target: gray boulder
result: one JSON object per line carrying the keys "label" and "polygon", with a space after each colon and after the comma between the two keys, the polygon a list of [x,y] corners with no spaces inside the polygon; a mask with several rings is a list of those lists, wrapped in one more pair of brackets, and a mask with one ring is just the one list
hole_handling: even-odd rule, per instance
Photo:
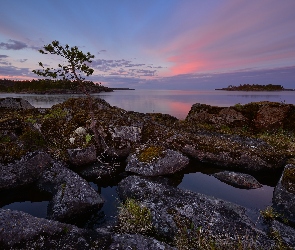
{"label": "gray boulder", "polygon": [[172,247],[167,244],[150,237],[139,235],[141,234],[131,234],[133,235],[127,234],[117,234],[112,237],[113,241],[109,248],[111,250],[123,250],[127,249],[148,250],[176,250],[176,248]]}
{"label": "gray boulder", "polygon": [[48,207],[48,211],[47,218],[62,221],[67,221],[74,218],[76,216],[87,213],[91,210],[97,210],[102,206],[104,201],[96,191],[83,179],[79,175],[67,168],[60,162],[55,162],[51,168],[44,172],[39,180],[38,185],[40,189],[49,192],[53,194],[53,198],[50,202]]}
{"label": "gray boulder", "polygon": [[267,234],[255,227],[255,223],[250,220],[246,213],[246,209],[235,204],[201,194],[183,190],[169,186],[160,180],[158,181],[152,181],[146,177],[134,176],[129,176],[121,181],[118,186],[118,193],[121,199],[131,198],[135,199],[150,210],[152,215],[152,222],[156,236],[165,238],[170,242],[185,228],[191,228],[191,224],[196,228],[201,228],[203,236],[209,236],[214,237],[216,242],[222,243],[222,241],[226,241],[227,246],[239,242],[244,245],[248,246],[254,244],[257,248],[268,249],[274,242],[268,238]]}
{"label": "gray boulder", "polygon": [[285,167],[282,175],[274,191],[273,200],[273,206],[276,211],[283,217],[289,221],[293,223],[295,223],[295,167],[293,164],[289,164],[285,166]]}
{"label": "gray boulder", "polygon": [[212,163],[227,169],[239,169],[249,171],[256,171],[276,169],[282,167],[285,161],[286,157],[284,153],[279,151],[269,144],[261,140],[239,136],[235,136],[215,133],[215,134],[200,133],[190,137],[191,142],[185,143],[184,146],[180,146],[179,149],[181,152],[202,162]]}
{"label": "gray boulder", "polygon": [[111,242],[110,236],[99,235],[98,233],[94,234],[88,231],[78,228],[75,226],[41,218],[37,218],[20,211],[14,211],[7,209],[0,209],[0,243],[1,249],[86,249],[98,249],[92,246],[97,246],[102,247],[99,249],[106,249]]}
{"label": "gray boulder", "polygon": [[14,188],[33,183],[33,182],[37,181],[44,171],[48,169],[51,165],[53,160],[47,153],[38,151],[32,152],[27,154],[20,160],[16,162],[5,165],[0,165],[0,190]]}
{"label": "gray boulder", "polygon": [[146,176],[155,176],[171,174],[179,171],[185,167],[189,163],[189,159],[185,156],[178,152],[173,150],[168,149],[163,151],[160,156],[148,161],[141,161],[137,153],[130,155],[127,160],[127,165],[125,170]]}
{"label": "gray boulder", "polygon": [[273,220],[271,224],[270,233],[272,234],[274,238],[277,237],[278,237],[277,241],[281,241],[281,243],[285,246],[287,246],[286,248],[280,248],[283,249],[288,249],[287,247],[290,249],[295,249],[295,229],[291,227],[279,222],[280,221]]}
{"label": "gray boulder", "polygon": [[17,98],[8,97],[4,98],[0,98],[0,108],[15,109],[34,109],[35,107],[33,106],[27,101],[21,98]]}
{"label": "gray boulder", "polygon": [[91,146],[86,148],[80,149],[81,148],[75,149],[69,149],[67,150],[69,158],[69,163],[72,165],[77,166],[81,166],[93,163],[96,161],[96,150],[94,145]]}
{"label": "gray boulder", "polygon": [[228,184],[239,188],[252,189],[260,188],[263,186],[252,176],[247,174],[235,172],[226,171],[222,171],[224,172],[221,172],[213,174],[213,176],[222,181]]}

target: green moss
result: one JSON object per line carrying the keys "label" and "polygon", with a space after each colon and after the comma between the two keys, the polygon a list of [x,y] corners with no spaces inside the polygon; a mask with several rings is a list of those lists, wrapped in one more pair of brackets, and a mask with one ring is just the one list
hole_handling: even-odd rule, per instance
{"label": "green moss", "polygon": [[26,129],[20,137],[20,140],[23,141],[24,145],[24,149],[27,151],[32,151],[37,150],[46,146],[46,142],[43,137],[41,133],[39,131],[30,129]]}
{"label": "green moss", "polygon": [[151,232],[153,227],[151,219],[152,219],[151,215],[151,211],[146,207],[140,204],[140,203],[133,199],[128,198],[120,207],[119,210],[118,219],[119,223],[118,228],[121,233],[136,233],[147,234]]}
{"label": "green moss", "polygon": [[280,217],[280,214],[276,212],[273,208],[274,207],[269,206],[267,207],[266,208],[266,209],[260,211],[261,216],[266,220],[274,220]]}
{"label": "green moss", "polygon": [[145,148],[142,150],[140,152],[138,156],[139,161],[144,162],[150,162],[163,156],[165,154],[163,153],[164,149],[162,147],[158,146],[152,146]]}

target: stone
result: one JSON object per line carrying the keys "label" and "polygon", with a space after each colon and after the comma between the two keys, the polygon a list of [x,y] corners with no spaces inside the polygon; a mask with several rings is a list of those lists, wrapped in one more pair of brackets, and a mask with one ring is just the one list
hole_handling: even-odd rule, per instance
{"label": "stone", "polygon": [[213,174],[213,176],[222,181],[226,183],[235,187],[247,189],[254,189],[261,188],[262,186],[254,177],[248,174],[240,173],[236,172],[224,171],[222,172],[221,172]]}
{"label": "stone", "polygon": [[11,188],[15,188],[30,184],[37,181],[44,171],[51,167],[53,159],[46,153],[39,151],[34,151],[36,152],[27,153],[21,160],[5,165],[0,164],[0,190],[10,189]]}
{"label": "stone", "polygon": [[179,189],[165,184],[159,176],[157,180],[152,180],[147,177],[135,176],[129,176],[121,181],[118,186],[118,191],[119,197],[123,200],[130,198],[135,199],[151,211],[153,225],[155,234],[159,237],[163,238],[171,242],[181,229],[181,225],[179,225],[179,221],[183,221],[182,227],[187,228],[194,224],[194,228],[201,228],[204,236],[209,235],[216,237],[215,240],[227,239],[226,245],[236,242],[248,245],[252,242],[257,248],[266,249],[273,245],[273,241],[269,239],[267,233],[255,227],[255,223],[248,218],[246,209],[235,204],[201,194]]}
{"label": "stone", "polygon": [[176,151],[168,149],[165,149],[158,158],[152,160],[147,162],[143,162],[139,160],[138,154],[133,154],[128,157],[127,161],[127,165],[125,170],[146,176],[155,176],[171,174],[179,171],[185,167],[189,162],[189,158]]}
{"label": "stone", "polygon": [[[273,235],[275,238],[276,232],[279,239],[277,240],[281,240],[283,244],[291,249],[295,249],[295,229],[278,221],[274,220],[271,223],[270,231],[271,235]],[[287,248],[282,248],[285,249],[289,249]]]}
{"label": "stone", "polygon": [[90,247],[95,245],[101,247],[100,249],[108,249],[108,247],[111,243],[111,237],[99,234],[99,233],[94,234],[90,232],[72,225],[46,219],[33,217],[33,216],[20,211],[14,211],[7,209],[0,209],[0,243],[1,249],[76,249],[98,249]]}
{"label": "stone", "polygon": [[23,110],[30,109],[34,109],[35,107],[33,106],[27,101],[21,98],[17,98],[7,97],[5,98],[0,98],[0,108],[13,109],[25,109]]}
{"label": "stone", "polygon": [[38,182],[38,187],[42,190],[51,193],[53,197],[48,206],[47,217],[50,219],[61,221],[67,221],[72,220],[81,215],[89,212],[98,210],[102,206],[104,202],[100,195],[90,186],[88,182],[83,179],[77,174],[68,168],[60,162],[55,162],[52,167],[43,173]]}
{"label": "stone", "polygon": [[82,166],[96,162],[96,150],[94,145],[92,145],[92,146],[80,149],[81,148],[75,149],[69,149],[67,150],[69,159],[69,164],[76,166]]}
{"label": "stone", "polygon": [[110,250],[120,250],[127,249],[148,250],[176,250],[176,248],[172,247],[169,245],[165,243],[159,241],[153,238],[145,236],[138,234],[131,234],[133,235],[127,234],[116,234],[112,237],[113,241],[113,242],[109,247]]}
{"label": "stone", "polygon": [[[295,187],[295,165],[291,164],[289,164],[285,166],[283,173],[276,187],[275,188],[273,198],[273,207],[277,213],[278,212],[284,219],[286,219],[292,223],[295,223],[295,190],[291,187]],[[286,174],[289,173],[289,175]]]}

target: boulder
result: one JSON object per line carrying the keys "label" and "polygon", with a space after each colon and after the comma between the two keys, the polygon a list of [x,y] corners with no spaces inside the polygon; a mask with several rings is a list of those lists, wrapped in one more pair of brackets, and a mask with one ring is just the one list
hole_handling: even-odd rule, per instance
{"label": "boulder", "polygon": [[[171,174],[179,171],[185,167],[189,163],[189,159],[185,156],[178,152],[173,150],[167,149],[155,154],[153,158],[151,158],[147,155],[145,159],[141,159],[143,154],[147,154],[147,152],[153,147],[148,147],[137,153],[130,155],[127,160],[127,165],[125,170],[146,176],[155,176]],[[162,150],[154,147],[156,151],[157,150]]]}
{"label": "boulder", "polygon": [[99,249],[106,249],[111,242],[111,237],[98,234],[99,233],[94,234],[83,229],[78,228],[75,226],[41,218],[37,218],[20,211],[14,211],[7,209],[0,209],[0,243],[1,249],[82,249],[94,249],[89,246],[97,246],[102,247]]}
{"label": "boulder", "polygon": [[197,159],[202,162],[208,162],[222,167],[226,169],[240,169],[244,171],[256,171],[277,169],[282,167],[286,159],[286,155],[271,145],[259,139],[230,135],[216,133],[212,134],[200,134],[192,135],[190,139],[183,143],[182,147],[179,146],[179,150],[183,153],[189,156]]}
{"label": "boulder", "polygon": [[275,188],[273,198],[273,206],[276,211],[285,219],[286,219],[290,222],[295,224],[295,165],[291,164],[289,164],[285,166],[283,173],[276,187]]}
{"label": "boulder", "polygon": [[230,250],[231,244],[239,243],[248,246],[253,243],[259,249],[268,249],[274,242],[268,238],[266,233],[256,228],[255,223],[251,221],[247,214],[247,210],[244,208],[235,204],[211,197],[205,195],[184,190],[169,186],[160,179],[152,181],[146,177],[134,176],[129,176],[121,181],[118,186],[118,193],[120,198],[124,200],[128,198],[135,199],[151,211],[153,227],[156,235],[165,239],[171,241],[184,230],[195,228],[197,230],[201,228],[202,236],[213,237],[216,242],[221,244],[222,240],[226,241],[226,244]]}
{"label": "boulder", "polygon": [[286,247],[281,249],[295,249],[295,229],[278,221],[274,220],[271,222],[270,233],[273,236],[271,237],[277,238],[277,241],[281,241],[281,245],[282,244]]}
{"label": "boulder", "polygon": [[27,101],[21,98],[17,98],[8,97],[4,98],[0,98],[0,108],[13,109],[34,109],[35,107],[33,106]]}
{"label": "boulder", "polygon": [[40,189],[51,193],[53,196],[52,200],[49,202],[47,216],[50,219],[61,221],[68,221],[82,214],[84,214],[92,210],[98,210],[102,206],[104,201],[96,191],[83,179],[77,174],[66,167],[66,166],[59,162],[55,162],[52,167],[43,173],[38,182],[38,185]]}
{"label": "boulder", "polygon": [[0,190],[10,189],[11,188],[16,188],[25,185],[30,184],[38,180],[46,170],[51,167],[53,159],[46,153],[39,151],[28,153],[20,160],[16,162],[5,165],[0,165]]}
{"label": "boulder", "polygon": [[94,145],[92,145],[92,146],[80,149],[81,148],[75,149],[69,149],[67,150],[68,154],[69,164],[76,166],[82,166],[93,163],[96,161],[96,150]]}
{"label": "boulder", "polygon": [[254,177],[248,174],[240,173],[236,172],[224,171],[222,172],[221,172],[213,174],[213,176],[222,181],[230,185],[240,188],[248,189],[252,189],[261,188],[262,186]]}
{"label": "boulder", "polygon": [[131,234],[133,235],[127,234],[116,234],[112,237],[113,241],[113,242],[109,247],[110,250],[132,249],[145,250],[164,250],[162,249],[169,250],[176,250],[176,248],[172,247],[169,245],[165,243],[159,241],[153,238],[145,236],[138,234]]}

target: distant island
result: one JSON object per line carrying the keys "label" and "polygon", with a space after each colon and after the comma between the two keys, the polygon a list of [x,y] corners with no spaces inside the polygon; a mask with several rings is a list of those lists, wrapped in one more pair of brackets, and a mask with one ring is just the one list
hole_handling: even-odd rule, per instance
{"label": "distant island", "polygon": [[241,85],[241,84],[238,86],[229,85],[228,87],[219,89],[214,89],[217,90],[234,91],[295,91],[295,89],[285,89],[283,86],[279,85],[267,84],[269,85],[249,84],[245,84]]}
{"label": "distant island", "polygon": [[[0,79],[0,93],[18,93],[41,94],[77,94],[81,93],[78,83],[74,81],[66,80],[57,80],[39,79],[27,80],[23,81],[15,80],[4,79]],[[90,93],[111,92],[115,90],[134,90],[127,88],[112,88],[106,87],[100,84],[93,83],[92,81],[84,81],[89,92]]]}

